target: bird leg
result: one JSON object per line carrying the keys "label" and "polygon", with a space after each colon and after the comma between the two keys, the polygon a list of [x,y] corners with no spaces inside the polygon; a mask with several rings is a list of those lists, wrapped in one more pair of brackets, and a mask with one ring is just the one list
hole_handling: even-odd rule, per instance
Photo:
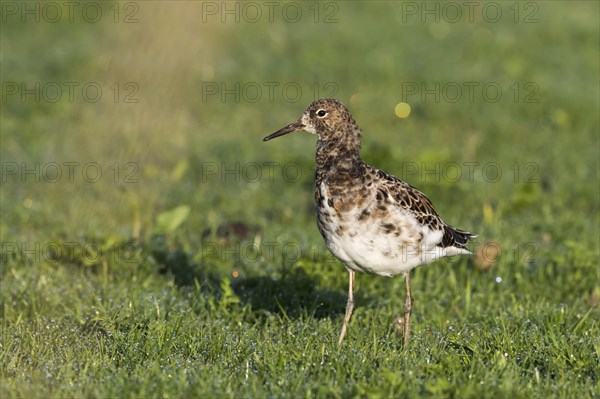
{"label": "bird leg", "polygon": [[407,345],[410,337],[410,319],[412,307],[412,298],[410,288],[410,272],[407,272],[404,274],[406,286],[406,297],[404,305],[404,337],[403,341],[405,347]]}
{"label": "bird leg", "polygon": [[338,345],[341,345],[346,334],[348,324],[352,315],[354,308],[354,284],[355,272],[349,269],[349,278],[348,299],[347,301],[345,315],[341,332],[339,338]]}

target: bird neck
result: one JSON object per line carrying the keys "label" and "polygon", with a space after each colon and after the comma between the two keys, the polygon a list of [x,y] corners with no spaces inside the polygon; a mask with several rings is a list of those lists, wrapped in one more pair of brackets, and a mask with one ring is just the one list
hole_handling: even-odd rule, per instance
{"label": "bird neck", "polygon": [[351,134],[333,135],[326,140],[319,139],[317,146],[316,159],[316,178],[318,183],[322,181],[331,178],[339,179],[343,175],[353,176],[358,166],[362,165],[363,162],[360,157],[360,132],[358,131]]}

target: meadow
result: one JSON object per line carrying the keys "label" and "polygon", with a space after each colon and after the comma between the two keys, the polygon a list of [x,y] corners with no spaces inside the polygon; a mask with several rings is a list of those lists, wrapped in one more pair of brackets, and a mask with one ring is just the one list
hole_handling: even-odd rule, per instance
{"label": "meadow", "polygon": [[[599,398],[600,354],[599,183],[600,157],[600,7],[598,2],[196,2],[2,2],[0,149],[2,169],[0,198],[1,398],[131,397],[348,397]],[[346,302],[347,271],[326,249],[316,226],[313,203],[315,137],[305,132],[262,143],[262,138],[298,118],[310,101],[331,95],[346,104],[363,130],[363,159],[425,191],[447,223],[479,234],[471,249],[480,255],[440,260],[412,271],[413,340],[405,347],[392,322],[403,311],[404,279],[357,275],[356,309],[343,346],[336,345]]]}

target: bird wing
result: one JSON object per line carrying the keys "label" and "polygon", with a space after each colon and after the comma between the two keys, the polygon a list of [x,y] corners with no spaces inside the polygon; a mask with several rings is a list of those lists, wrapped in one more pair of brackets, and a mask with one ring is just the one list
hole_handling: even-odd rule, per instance
{"label": "bird wing", "polygon": [[456,228],[445,223],[434,208],[432,203],[426,195],[414,187],[392,175],[370,166],[368,166],[374,180],[379,180],[379,191],[377,194],[377,200],[393,199],[396,204],[409,212],[417,219],[418,223],[434,231],[443,231],[442,241],[437,245],[442,248],[451,247],[466,249],[466,245],[470,239],[476,237],[476,235]]}

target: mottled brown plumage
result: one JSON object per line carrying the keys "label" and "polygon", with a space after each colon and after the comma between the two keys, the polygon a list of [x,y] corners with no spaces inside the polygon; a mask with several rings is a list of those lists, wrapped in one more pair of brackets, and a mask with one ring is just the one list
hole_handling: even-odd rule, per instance
{"label": "mottled brown plumage", "polygon": [[299,120],[266,137],[265,141],[286,134],[303,130],[317,135],[315,203],[318,227],[329,249],[349,270],[349,294],[344,322],[339,340],[341,345],[354,307],[353,292],[355,271],[390,276],[401,273],[405,275],[407,292],[403,325],[405,343],[408,342],[410,313],[412,304],[409,281],[409,270],[443,256],[467,254],[466,244],[474,235],[446,224],[440,217],[427,197],[418,190],[397,178],[366,164],[360,157],[361,131],[346,107],[336,99],[323,99],[314,102],[308,107]]}

